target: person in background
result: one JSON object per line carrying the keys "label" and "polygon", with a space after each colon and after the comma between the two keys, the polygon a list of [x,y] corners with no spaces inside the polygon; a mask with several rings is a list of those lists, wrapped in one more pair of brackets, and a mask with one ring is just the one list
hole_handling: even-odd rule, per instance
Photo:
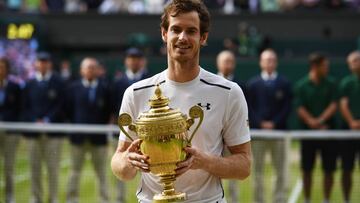
{"label": "person in background", "polygon": [[[119,78],[115,80],[113,86],[112,93],[114,108],[112,112],[113,114],[112,116],[115,123],[117,119],[125,90],[132,84],[138,81],[150,77],[146,68],[146,59],[143,53],[140,49],[132,47],[134,48],[130,48],[126,51],[125,62],[124,60],[125,68],[125,73]],[[117,203],[125,202],[125,196],[126,194],[125,189],[125,185],[121,180],[117,180],[118,193],[117,198]],[[118,135],[113,135],[116,141],[112,143],[114,144],[115,150],[117,147]]]}
{"label": "person in background", "polygon": [[[291,109],[292,96],[291,85],[287,78],[277,72],[278,61],[276,52],[271,49],[266,49],[261,54],[259,63],[261,70],[260,74],[250,79],[247,84],[247,98],[249,109],[250,126],[254,129],[275,130],[283,130],[287,129],[287,122]],[[285,142],[282,138],[281,140],[254,140],[252,145],[254,160],[254,192],[254,202],[259,203],[265,203],[264,178],[265,156],[267,151],[270,151],[272,160],[273,167],[276,172],[276,180],[273,194],[273,203],[285,203],[287,199],[286,180],[286,158],[285,154],[286,147]]]}
{"label": "person in background", "polygon": [[[342,128],[347,129],[356,130],[360,130],[360,66],[360,51],[353,51],[348,55],[347,60],[348,65],[352,74],[347,76],[343,78],[340,84],[340,111],[343,117],[342,124]],[[352,172],[354,168],[354,164],[356,155],[358,156],[360,164],[360,136],[358,140],[344,140],[342,144],[341,154],[342,166],[342,185],[344,200],[345,203],[350,203],[350,197],[352,186]]]}
{"label": "person in background", "polygon": [[[52,63],[50,54],[46,52],[41,52],[37,54],[37,58],[35,62],[36,71],[35,78],[28,81],[25,86],[23,97],[23,106],[24,120],[27,122],[33,122],[38,124],[55,123],[59,123],[63,122],[64,116],[63,111],[63,107],[65,91],[65,84],[58,74],[52,71]],[[29,147],[29,151],[31,171],[31,182],[32,194],[31,203],[39,203],[43,202],[44,194],[42,186],[42,161],[45,161],[48,174],[48,182],[49,188],[48,192],[49,196],[47,202],[54,203],[58,202],[58,182],[60,163],[61,148],[63,141],[64,134],[54,133],[25,133],[26,140]]]}
{"label": "person in background", "polygon": [[[216,61],[218,71],[218,75],[219,75],[225,78],[238,84],[242,89],[244,92],[244,87],[243,83],[240,83],[235,77],[236,60],[235,56],[232,51],[225,50],[220,52],[217,56]],[[239,196],[238,181],[234,180],[229,180],[229,184],[230,202],[234,203],[238,203],[239,202],[238,197]],[[230,152],[226,151],[227,154],[230,154]]]}
{"label": "person in background", "polygon": [[[7,122],[14,122],[19,120],[19,118],[21,107],[21,89],[19,85],[10,80],[9,80],[8,76],[10,71],[10,65],[9,61],[5,58],[0,58],[0,122],[4,121]],[[0,202],[4,201],[6,203],[15,203],[14,194],[14,166],[16,158],[16,152],[20,137],[12,132],[0,130],[0,162],[4,161],[4,174],[0,174],[0,180],[2,179],[1,175],[4,175],[5,191],[3,194],[5,194],[5,199],[0,199]],[[2,183],[4,181],[0,181]]]}
{"label": "person in background", "polygon": [[[81,79],[73,82],[68,91],[66,104],[68,117],[72,124],[108,124],[109,122],[111,108],[110,107],[110,92],[107,85],[103,81],[98,79],[97,68],[99,64],[97,60],[94,58],[87,57],[82,60],[80,69]],[[91,159],[98,179],[99,187],[99,193],[100,199],[99,203],[108,203],[109,199],[106,174],[107,164],[107,144],[108,142],[106,134],[96,134],[74,133],[70,135],[72,164],[67,191],[67,203],[79,203],[79,187],[81,172],[87,152],[91,154]]]}
{"label": "person in background", "polygon": [[[327,130],[334,129],[336,126],[335,116],[334,116],[337,109],[337,87],[335,81],[328,76],[329,68],[329,61],[327,57],[320,53],[311,53],[309,59],[310,69],[308,75],[298,81],[295,86],[295,104],[296,110],[299,120],[300,129],[323,130]],[[323,203],[329,203],[331,192],[333,185],[333,175],[336,168],[336,157],[337,155],[335,141],[327,140],[309,140],[301,140],[301,165],[303,177],[304,202],[307,203],[311,202],[312,174],[317,152],[321,152],[322,164],[322,168],[325,174],[323,183],[324,199]]]}

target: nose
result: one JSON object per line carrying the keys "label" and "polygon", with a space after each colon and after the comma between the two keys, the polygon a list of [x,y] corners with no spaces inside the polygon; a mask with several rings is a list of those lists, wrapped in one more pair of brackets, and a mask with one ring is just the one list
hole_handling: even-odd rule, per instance
{"label": "nose", "polygon": [[179,36],[179,40],[186,40],[187,39],[187,35],[185,31],[184,31],[180,33]]}

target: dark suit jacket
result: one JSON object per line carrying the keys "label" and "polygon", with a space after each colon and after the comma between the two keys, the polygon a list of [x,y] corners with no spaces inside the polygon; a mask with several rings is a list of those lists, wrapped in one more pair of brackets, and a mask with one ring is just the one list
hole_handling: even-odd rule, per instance
{"label": "dark suit jacket", "polygon": [[19,85],[11,81],[8,81],[6,86],[4,89],[4,98],[3,103],[0,103],[0,121],[17,121],[20,119],[21,105],[21,89]]}
{"label": "dark suit jacket", "polygon": [[261,128],[260,123],[265,120],[272,121],[275,125],[275,129],[287,129],[287,118],[290,113],[291,109],[291,105],[292,95],[290,82],[286,78],[279,74],[276,79],[272,82],[268,82],[264,81],[260,75],[249,80],[246,86],[247,101],[249,109],[249,113],[250,123],[251,128]]}
{"label": "dark suit jacket", "polygon": [[[40,119],[50,123],[59,123],[63,122],[64,118],[64,114],[63,107],[64,104],[65,86],[64,82],[57,74],[53,73],[49,80],[40,82],[36,79],[32,79],[26,83],[25,88],[23,92],[23,120],[29,122],[35,122]],[[25,133],[25,136],[36,137],[40,134],[37,133]],[[51,133],[50,136],[63,136],[63,134],[59,133]]]}
{"label": "dark suit jacket", "polygon": [[[112,96],[113,110],[112,112],[115,117],[117,117],[121,106],[122,98],[123,100],[123,95],[126,89],[132,84],[138,81],[140,80],[138,80],[130,80],[125,73],[122,77],[114,81],[114,83],[112,89]],[[140,79],[141,80],[148,78],[150,76],[146,70],[141,77]]]}
{"label": "dark suit jacket", "polygon": [[[98,84],[95,91],[95,96],[94,101],[89,101],[89,88],[84,86],[81,79],[76,81],[70,86],[69,93],[67,97],[66,105],[69,118],[72,123],[81,124],[106,124],[109,122],[111,109],[110,102],[110,92],[108,87],[102,80],[98,80]],[[107,144],[107,138],[105,134],[78,134],[71,134],[70,139],[72,144],[82,144],[88,140],[91,144],[98,145],[103,145]]]}

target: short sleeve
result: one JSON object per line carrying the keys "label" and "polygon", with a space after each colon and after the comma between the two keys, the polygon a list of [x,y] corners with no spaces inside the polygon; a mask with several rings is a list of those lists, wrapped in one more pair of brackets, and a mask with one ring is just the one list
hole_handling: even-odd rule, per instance
{"label": "short sleeve", "polygon": [[250,141],[250,135],[248,115],[248,109],[246,101],[243,93],[241,89],[238,85],[234,85],[230,91],[225,114],[225,119],[223,131],[223,137],[224,141],[227,146],[233,146],[245,143]]}
{"label": "short sleeve", "polygon": [[298,83],[295,85],[294,92],[294,104],[295,108],[299,108],[300,106],[304,106],[305,104],[304,100],[302,99],[304,99],[304,95],[302,93],[302,85]]}
{"label": "short sleeve", "polygon": [[[132,86],[128,87],[124,93],[124,94],[121,105],[119,115],[123,114],[121,113],[126,113],[130,115],[134,123],[134,119],[136,119],[136,117],[134,117],[135,113],[135,109],[134,105],[135,105],[133,96]],[[129,130],[128,127],[124,127],[125,131],[130,135],[132,139],[137,139],[137,136],[135,132]],[[131,141],[124,133],[120,131],[120,133],[119,140],[124,141],[131,142]]]}
{"label": "short sleeve", "polygon": [[342,80],[339,86],[339,97],[345,97],[349,96],[351,90],[351,86],[350,86],[348,81],[347,78],[346,78]]}

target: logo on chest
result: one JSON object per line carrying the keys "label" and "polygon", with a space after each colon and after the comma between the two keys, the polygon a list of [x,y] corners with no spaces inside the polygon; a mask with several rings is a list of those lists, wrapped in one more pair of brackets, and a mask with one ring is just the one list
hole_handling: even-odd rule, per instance
{"label": "logo on chest", "polygon": [[203,103],[205,104],[201,103],[196,104],[206,110],[210,110],[211,108],[211,104],[209,103]]}

